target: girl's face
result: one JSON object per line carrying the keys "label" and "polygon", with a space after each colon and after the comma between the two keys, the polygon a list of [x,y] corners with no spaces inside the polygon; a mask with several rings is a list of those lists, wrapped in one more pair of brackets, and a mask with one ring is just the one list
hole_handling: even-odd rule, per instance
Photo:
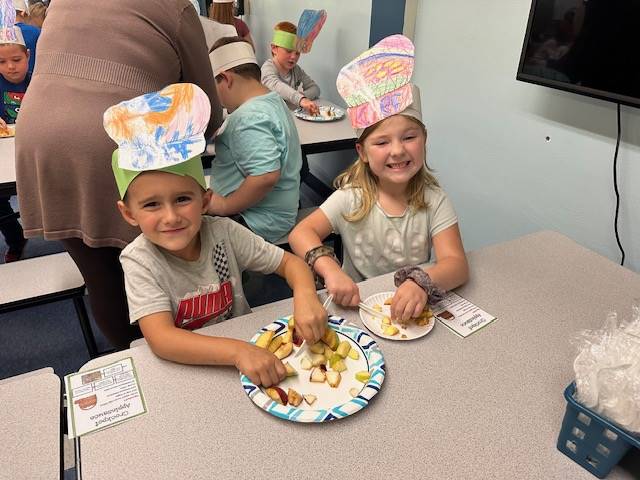
{"label": "girl's face", "polygon": [[421,127],[415,122],[400,114],[388,118],[381,122],[362,144],[356,142],[356,148],[361,160],[368,164],[372,172],[377,178],[381,188],[387,186],[406,186],[413,177],[423,168],[425,161],[425,150],[426,138]]}

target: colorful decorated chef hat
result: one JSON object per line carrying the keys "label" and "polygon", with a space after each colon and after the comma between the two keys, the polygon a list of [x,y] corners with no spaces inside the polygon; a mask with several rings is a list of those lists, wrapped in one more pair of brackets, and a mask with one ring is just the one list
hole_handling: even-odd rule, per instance
{"label": "colorful decorated chef hat", "polygon": [[302,12],[296,28],[297,34],[292,33],[275,28],[274,30],[271,44],[290,50],[296,50],[302,53],[308,53],[311,49],[313,42],[322,28],[327,18],[327,14],[325,10],[311,10],[307,9]]}
{"label": "colorful decorated chef hat", "polygon": [[422,121],[420,97],[419,89],[410,82],[415,63],[414,46],[407,37],[399,34],[387,37],[360,55],[340,70],[336,83],[338,91],[347,104],[349,117],[359,138],[365,129],[393,115],[400,114],[410,116]]}
{"label": "colorful decorated chef hat", "polygon": [[236,41],[221,46],[212,51],[209,55],[210,62],[213,72],[215,78],[221,73],[232,68],[240,65],[252,63],[257,65],[258,63],[253,48],[250,43],[243,41]]}
{"label": "colorful decorated chef hat", "polygon": [[146,94],[120,103],[111,107],[105,111],[103,121],[104,127],[108,134],[119,146],[112,156],[112,167],[121,199],[125,196],[127,190],[132,181],[141,173],[147,171],[160,171],[191,176],[205,189],[207,189],[200,157],[206,146],[204,134],[210,117],[210,102],[207,96],[197,85],[187,83],[169,85],[160,91]]}
{"label": "colorful decorated chef hat", "polygon": [[16,14],[16,9],[12,0],[0,0],[0,44],[16,44],[26,46],[20,27],[15,26]]}

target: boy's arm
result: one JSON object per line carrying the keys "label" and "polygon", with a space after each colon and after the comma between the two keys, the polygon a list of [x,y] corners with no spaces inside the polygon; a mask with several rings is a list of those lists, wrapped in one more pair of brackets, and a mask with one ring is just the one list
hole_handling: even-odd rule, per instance
{"label": "boy's arm", "polygon": [[178,328],[174,325],[170,313],[165,311],[151,314],[140,319],[138,323],[152,351],[161,358],[179,363],[201,365],[233,365],[250,378],[254,383],[266,386],[276,384],[286,377],[286,371],[281,361],[267,350],[237,339],[205,336],[194,332]]}
{"label": "boy's arm", "polygon": [[260,202],[273,188],[280,178],[280,171],[275,171],[260,175],[248,176],[240,185],[237,190],[225,197],[214,192],[209,203],[208,213],[212,215],[225,216],[229,216],[237,214]]}
{"label": "boy's arm", "polygon": [[287,283],[293,291],[295,325],[304,339],[310,344],[316,343],[323,336],[327,322],[327,312],[322,306],[318,298],[312,273],[302,260],[285,251],[282,260],[276,270],[277,274],[286,279]]}
{"label": "boy's arm", "polygon": [[299,71],[301,75],[301,80],[303,91],[304,97],[305,97],[311,100],[314,100],[320,97],[320,88],[312,78],[300,67]]}
{"label": "boy's arm", "polygon": [[261,73],[262,71],[261,80],[264,85],[271,90],[278,93],[283,98],[290,103],[298,107],[304,95],[285,83],[279,76],[276,66],[271,62],[267,62],[262,66]]}

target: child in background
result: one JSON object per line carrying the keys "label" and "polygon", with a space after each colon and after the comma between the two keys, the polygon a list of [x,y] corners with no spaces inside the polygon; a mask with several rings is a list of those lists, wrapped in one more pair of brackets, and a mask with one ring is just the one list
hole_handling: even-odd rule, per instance
{"label": "child in background", "polygon": [[13,2],[13,8],[15,12],[15,25],[21,29],[21,30],[26,47],[29,51],[29,73],[33,73],[33,71],[35,64],[36,46],[41,32],[40,28],[34,26],[29,24],[29,9],[26,0],[8,0],[9,3]]}
{"label": "child in background", "polygon": [[[0,4],[0,14],[2,22],[0,26],[0,92],[2,99],[0,106],[0,131],[9,134],[7,124],[14,124],[16,120],[24,94],[29,84],[31,76],[28,70],[29,54],[20,28],[14,25],[15,12],[12,2],[4,0]],[[9,263],[20,259],[27,241],[24,236],[22,227],[18,221],[10,204],[10,197],[0,197],[0,229],[9,248],[5,253],[5,262]]]}
{"label": "child in background", "polygon": [[267,386],[280,382],[287,375],[283,364],[269,351],[240,340],[202,335],[190,330],[250,312],[242,289],[241,274],[244,269],[266,273],[276,272],[285,278],[293,290],[296,327],[307,342],[316,342],[324,332],[328,315],[318,300],[312,274],[300,259],[270,244],[230,219],[203,216],[209,201],[210,192],[206,187],[200,156],[206,145],[204,134],[210,115],[210,103],[205,93],[194,84],[170,84],[159,92],[144,95],[111,107],[104,114],[105,130],[120,146],[113,154],[112,167],[121,198],[118,207],[124,219],[132,225],[140,227],[142,234],[123,250],[120,259],[123,266],[131,323],[137,322],[154,353],[165,359],[188,364],[234,365],[255,383]]}
{"label": "child in background", "polygon": [[212,48],[210,55],[219,101],[231,112],[217,133],[215,141],[216,155],[211,167],[211,186],[213,190],[209,213],[213,215],[230,216],[238,215],[250,229],[270,242],[274,242],[288,234],[295,224],[298,210],[302,155],[297,131],[292,117],[283,100],[260,83],[260,72],[253,49],[247,42],[238,37],[226,37],[218,40]]}
{"label": "child in background", "polygon": [[262,66],[262,83],[271,90],[278,93],[292,108],[302,107],[313,115],[319,115],[318,105],[314,102],[320,95],[320,89],[314,81],[297,63],[300,57],[300,52],[297,48],[297,27],[289,22],[280,22],[275,27],[271,44],[272,58],[267,60]]}
{"label": "child in background", "polygon": [[[356,147],[358,155],[356,162],[337,178],[335,184],[338,189],[314,213],[298,224],[289,237],[290,245],[324,281],[335,302],[348,306],[356,306],[360,300],[359,291],[355,282],[396,270],[395,284],[398,288],[391,302],[391,316],[403,323],[420,314],[427,303],[432,304],[442,299],[445,291],[461,285],[468,279],[468,267],[453,206],[425,164],[427,132],[422,121],[419,90],[409,82],[413,68],[413,44],[403,35],[394,35],[383,40],[342,69],[337,82],[338,90],[349,106],[349,115],[358,135]],[[339,233],[345,246],[343,271],[332,250],[322,245],[322,240],[333,231]],[[431,247],[435,250],[436,263],[423,269],[417,265],[431,261]]]}
{"label": "child in background", "polygon": [[224,24],[232,25],[234,26],[239,37],[251,44],[252,48],[255,50],[255,46],[248,26],[243,20],[234,16],[234,0],[213,0],[210,10],[209,18],[219,23]]}
{"label": "child in background", "polygon": [[42,26],[45,20],[47,7],[43,2],[39,1],[29,4],[29,14],[27,23],[32,26],[42,29]]}

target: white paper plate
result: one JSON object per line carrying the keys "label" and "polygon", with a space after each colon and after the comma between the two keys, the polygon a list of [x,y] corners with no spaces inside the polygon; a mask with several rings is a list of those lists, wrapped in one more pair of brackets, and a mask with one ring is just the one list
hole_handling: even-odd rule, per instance
{"label": "white paper plate", "polygon": [[294,111],[294,115],[299,118],[304,120],[318,122],[329,122],[339,120],[344,117],[345,113],[341,108],[328,106],[319,106],[320,114],[318,115],[312,115],[306,110],[299,108]]}
{"label": "white paper plate", "polygon": [[[391,336],[383,333],[382,323],[382,319],[366,312],[362,309],[359,309],[360,318],[367,329],[377,336],[387,339],[400,341],[411,340],[425,336],[432,330],[435,324],[435,317],[432,317],[427,325],[419,326],[413,322],[409,322],[406,329],[398,324],[393,324],[400,329],[398,334]],[[390,305],[384,305],[384,301],[394,296],[395,292],[382,292],[368,297],[363,303],[372,308],[376,305],[382,306],[382,313],[390,317]]]}
{"label": "white paper plate", "polygon": [[[348,357],[344,360],[348,370],[341,373],[342,379],[337,388],[332,388],[326,383],[315,383],[309,381],[310,370],[303,370],[300,366],[300,361],[306,356],[311,356],[311,351],[294,358],[299,347],[294,347],[294,351],[282,362],[287,362],[298,372],[297,376],[288,377],[278,385],[286,392],[289,387],[301,394],[312,394],[317,396],[317,400],[310,406],[304,401],[297,407],[280,405],[267,396],[263,388],[257,386],[244,375],[240,375],[244,391],[258,407],[279,418],[299,422],[325,422],[342,418],[354,414],[367,406],[380,389],[385,377],[385,367],[384,358],[376,342],[360,328],[346,324],[344,319],[332,315],[329,319],[329,326],[337,331],[340,341],[348,340],[359,353],[359,360],[354,360]],[[255,343],[259,335],[266,330],[273,330],[276,337],[285,333],[287,329],[288,318],[282,318],[264,327],[252,337],[251,342]],[[366,385],[354,378],[357,371],[369,371],[371,376]],[[348,390],[355,387],[360,391],[356,397],[352,397]]]}

